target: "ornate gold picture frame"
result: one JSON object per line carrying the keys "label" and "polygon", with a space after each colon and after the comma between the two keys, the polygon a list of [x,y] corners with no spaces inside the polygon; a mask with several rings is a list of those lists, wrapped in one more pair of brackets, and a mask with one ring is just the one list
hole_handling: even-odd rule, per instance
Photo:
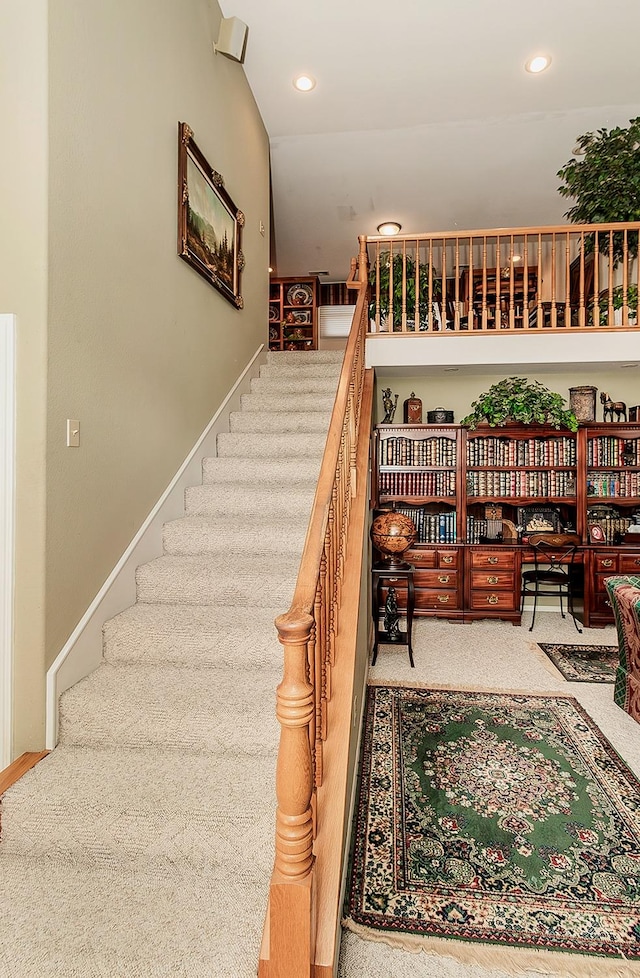
{"label": "ornate gold picture frame", "polygon": [[186,123],[179,122],[178,183],[178,254],[239,310],[244,306],[240,285],[244,259],[241,248],[242,229],[244,225],[244,214],[236,206],[225,188],[222,176],[212,168],[194,141],[193,132]]}

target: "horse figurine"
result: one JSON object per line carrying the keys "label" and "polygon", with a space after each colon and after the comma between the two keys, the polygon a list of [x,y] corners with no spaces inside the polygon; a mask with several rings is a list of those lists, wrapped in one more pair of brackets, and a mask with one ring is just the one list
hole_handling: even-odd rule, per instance
{"label": "horse figurine", "polygon": [[602,391],[600,395],[600,400],[603,405],[603,421],[608,421],[613,422],[615,413],[617,422],[621,420],[627,421],[627,408],[625,403],[621,401],[615,402],[612,400],[607,392]]}

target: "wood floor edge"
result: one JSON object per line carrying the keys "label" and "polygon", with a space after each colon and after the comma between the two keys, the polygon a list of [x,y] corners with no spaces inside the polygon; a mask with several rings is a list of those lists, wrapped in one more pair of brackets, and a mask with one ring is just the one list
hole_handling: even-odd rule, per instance
{"label": "wood floor edge", "polygon": [[46,750],[35,752],[25,752],[17,758],[6,768],[0,772],[0,796],[14,784],[26,773],[51,752]]}

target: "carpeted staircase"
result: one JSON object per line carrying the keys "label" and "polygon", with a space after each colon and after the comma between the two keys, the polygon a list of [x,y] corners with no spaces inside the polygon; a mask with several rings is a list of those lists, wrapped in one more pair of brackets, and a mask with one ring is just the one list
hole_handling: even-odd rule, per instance
{"label": "carpeted staircase", "polygon": [[341,353],[270,353],[239,413],[231,415],[231,432],[218,437],[218,457],[203,460],[203,484],[186,491],[186,516],[164,526],[164,555],[137,569],[137,604],[104,625],[104,664],[61,697],[59,747],[3,796],[0,853],[0,978],[178,978],[254,978],[273,858],[275,761],[279,732],[275,716],[275,689],[282,676],[281,651],[272,622],[291,600],[340,369]]}

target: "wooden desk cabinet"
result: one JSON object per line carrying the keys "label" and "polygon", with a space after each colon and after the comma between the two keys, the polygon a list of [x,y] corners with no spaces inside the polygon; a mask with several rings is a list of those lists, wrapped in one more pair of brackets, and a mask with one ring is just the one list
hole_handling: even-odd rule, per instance
{"label": "wooden desk cabinet", "polygon": [[[494,428],[483,426],[471,432],[458,425],[379,425],[374,434],[372,468],[372,507],[378,510],[393,507],[414,519],[419,537],[405,557],[415,568],[415,614],[469,621],[481,618],[498,618],[520,623],[521,565],[532,557],[516,537],[494,542],[491,511],[501,511],[503,519],[517,525],[524,507],[554,511],[562,527],[572,526],[583,540],[576,561],[584,573],[584,624],[596,628],[614,621],[604,583],[608,576],[640,573],[640,545],[618,544],[634,517],[640,514],[640,423],[608,423],[584,424],[577,433],[537,425]],[[602,544],[590,544],[590,527],[601,522]]]}

